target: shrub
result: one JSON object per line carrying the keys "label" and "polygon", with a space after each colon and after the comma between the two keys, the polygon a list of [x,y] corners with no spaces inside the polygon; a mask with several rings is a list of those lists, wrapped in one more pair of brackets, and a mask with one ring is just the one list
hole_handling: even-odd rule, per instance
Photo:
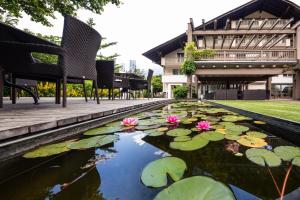
{"label": "shrub", "polygon": [[188,89],[186,86],[178,86],[173,90],[175,99],[183,99],[187,97]]}
{"label": "shrub", "polygon": [[196,63],[192,60],[185,60],[182,66],[181,67],[181,72],[184,74],[188,75],[192,75],[196,70]]}

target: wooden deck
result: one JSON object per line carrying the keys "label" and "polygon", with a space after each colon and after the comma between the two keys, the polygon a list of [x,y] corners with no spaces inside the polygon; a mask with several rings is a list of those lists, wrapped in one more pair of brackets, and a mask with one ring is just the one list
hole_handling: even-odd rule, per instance
{"label": "wooden deck", "polygon": [[169,101],[165,99],[158,99],[118,100],[101,100],[99,106],[93,99],[86,103],[83,98],[68,98],[68,108],[62,108],[61,105],[56,105],[53,98],[42,98],[39,105],[34,105],[32,98],[22,98],[13,106],[8,99],[4,99],[4,108],[0,110],[0,141],[6,140],[11,138],[15,138],[18,136],[29,135],[32,133],[38,133],[44,131],[66,126],[90,120],[99,118],[145,106],[147,106]]}

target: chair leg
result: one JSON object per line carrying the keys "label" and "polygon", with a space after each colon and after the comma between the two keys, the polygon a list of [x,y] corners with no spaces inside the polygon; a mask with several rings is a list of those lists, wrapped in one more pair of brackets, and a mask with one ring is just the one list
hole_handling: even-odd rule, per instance
{"label": "chair leg", "polygon": [[4,88],[4,75],[2,70],[1,69],[0,67],[0,108],[3,108],[3,102]]}
{"label": "chair leg", "polygon": [[[16,104],[16,94],[17,96],[16,92],[16,89],[13,85],[11,88],[12,100],[12,104]],[[16,79],[14,78],[12,78],[12,82],[15,86],[16,82]]]}
{"label": "chair leg", "polygon": [[[98,91],[98,86],[99,85],[95,84],[95,93],[97,101],[97,104],[100,104],[99,96]],[[97,81],[96,82],[97,84]]]}
{"label": "chair leg", "polygon": [[86,89],[85,85],[85,81],[83,79],[83,90],[85,98],[85,101],[88,102]]}
{"label": "chair leg", "polygon": [[61,89],[61,81],[62,80],[58,79],[56,81],[56,89],[55,102],[56,104],[60,104]]}
{"label": "chair leg", "polygon": [[38,91],[38,87],[36,85],[34,88],[35,94],[38,100],[39,98],[40,100],[39,92]]}
{"label": "chair leg", "polygon": [[95,81],[93,80],[91,92],[90,97],[90,99],[92,99],[94,87]]}
{"label": "chair leg", "polygon": [[65,75],[63,78],[63,105],[61,106],[66,107],[67,105],[67,78]]}
{"label": "chair leg", "polygon": [[115,99],[114,94],[115,96],[114,91],[114,87],[112,90],[112,100],[114,100]]}

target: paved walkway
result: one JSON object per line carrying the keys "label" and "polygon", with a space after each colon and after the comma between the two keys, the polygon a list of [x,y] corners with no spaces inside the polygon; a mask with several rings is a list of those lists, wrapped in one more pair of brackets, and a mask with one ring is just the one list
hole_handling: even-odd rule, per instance
{"label": "paved walkway", "polygon": [[12,105],[8,99],[4,99],[4,108],[0,110],[0,140],[22,135],[60,127],[108,115],[132,109],[136,107],[144,106],[148,104],[157,103],[161,101],[165,101],[167,99],[157,99],[119,100],[101,100],[99,106],[95,101],[91,100],[86,103],[83,98],[68,98],[68,104],[67,108],[63,108],[59,105],[54,104],[54,98],[41,98],[39,105],[34,105],[32,98],[21,98],[16,105]]}

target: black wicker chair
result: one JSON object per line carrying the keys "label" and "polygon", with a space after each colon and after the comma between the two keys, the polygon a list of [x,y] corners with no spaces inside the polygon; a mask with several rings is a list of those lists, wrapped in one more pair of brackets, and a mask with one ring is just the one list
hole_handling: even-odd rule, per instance
{"label": "black wicker chair", "polygon": [[[129,90],[128,89],[129,85],[129,81],[128,79],[117,76],[114,75],[114,70],[115,62],[113,61],[98,60],[96,61],[97,77],[97,85],[99,89],[108,89],[108,97],[113,100],[115,98],[114,89],[119,89],[120,96],[121,98],[121,87],[123,91]],[[91,97],[93,96],[93,92],[95,88],[95,82],[93,82],[93,85],[90,98]]]}
{"label": "black wicker chair", "polygon": [[153,75],[153,70],[149,69],[148,72],[147,78],[146,80],[142,79],[130,79],[130,85],[129,89],[132,91],[139,91],[139,92],[143,90],[147,90],[147,93],[148,99],[152,93],[151,88],[152,79]]}
{"label": "black wicker chair", "polygon": [[[0,72],[8,73],[12,73],[15,77],[29,79],[47,81],[55,81],[57,85],[56,92],[56,103],[60,104],[60,92],[61,80],[63,87],[63,107],[66,107],[67,102],[66,101],[67,89],[66,85],[68,79],[83,80],[97,80],[97,74],[95,64],[95,58],[101,42],[101,35],[95,30],[86,24],[69,15],[65,15],[63,35],[61,47],[55,44],[44,40],[4,24],[0,22],[0,48],[1,52],[0,67]],[[59,55],[58,64],[39,63],[34,61],[31,55],[32,52],[51,54]],[[98,94],[96,91],[97,102],[99,105],[99,99]],[[0,81],[0,88],[3,81],[3,77]]]}

